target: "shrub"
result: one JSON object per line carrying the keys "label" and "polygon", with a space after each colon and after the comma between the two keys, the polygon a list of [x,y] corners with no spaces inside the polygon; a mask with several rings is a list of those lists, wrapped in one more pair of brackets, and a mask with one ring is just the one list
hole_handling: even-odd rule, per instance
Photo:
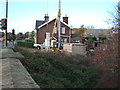
{"label": "shrub", "polygon": [[33,42],[17,42],[17,46],[23,47],[32,48],[33,46]]}
{"label": "shrub", "polygon": [[34,43],[34,40],[26,40],[26,42],[30,42]]}
{"label": "shrub", "polygon": [[[74,56],[73,58],[62,54],[58,54],[50,52],[46,53],[37,53],[39,54],[31,53],[27,52],[23,50],[19,50],[19,52],[20,52],[25,56],[24,60],[21,60],[22,62],[33,78],[41,88],[88,88],[95,87],[93,86],[97,83],[95,81],[97,77],[97,71],[95,66],[87,66],[85,62],[81,61],[83,62],[80,64],[85,63],[83,66],[79,67],[75,64],[65,59],[69,59],[73,60]],[[77,56],[76,60],[77,59],[83,60],[81,58],[83,56]]]}

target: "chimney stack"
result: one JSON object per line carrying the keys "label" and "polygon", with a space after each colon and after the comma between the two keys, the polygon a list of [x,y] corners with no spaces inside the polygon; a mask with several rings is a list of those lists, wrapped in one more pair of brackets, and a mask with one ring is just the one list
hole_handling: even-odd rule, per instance
{"label": "chimney stack", "polygon": [[44,18],[46,23],[48,20],[49,22],[49,18],[48,14],[45,14]]}
{"label": "chimney stack", "polygon": [[68,18],[66,14],[64,18],[63,16],[63,23],[64,21],[67,25],[68,23]]}

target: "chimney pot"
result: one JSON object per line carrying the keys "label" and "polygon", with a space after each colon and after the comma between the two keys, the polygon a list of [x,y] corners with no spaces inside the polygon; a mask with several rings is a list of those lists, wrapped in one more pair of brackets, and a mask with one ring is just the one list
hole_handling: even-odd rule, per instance
{"label": "chimney pot", "polygon": [[66,14],[64,18],[63,16],[63,23],[64,21],[67,25],[68,23],[68,18]]}
{"label": "chimney pot", "polygon": [[48,20],[49,22],[49,18],[48,14],[45,14],[44,18],[46,23]]}

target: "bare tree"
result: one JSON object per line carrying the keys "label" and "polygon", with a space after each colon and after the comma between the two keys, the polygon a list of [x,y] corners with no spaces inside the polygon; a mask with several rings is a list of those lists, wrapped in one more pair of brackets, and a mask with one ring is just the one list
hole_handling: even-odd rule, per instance
{"label": "bare tree", "polygon": [[[117,12],[118,12],[118,19],[117,19],[117,22],[118,22],[118,29],[120,29],[120,1],[119,1],[117,6],[118,7],[118,11]],[[119,31],[119,30],[118,31]]]}
{"label": "bare tree", "polygon": [[107,24],[108,24],[112,26],[114,28],[119,30],[120,28],[120,1],[119,1],[114,8],[114,11],[112,12],[110,11],[108,12],[110,16],[108,17],[107,18],[107,22],[106,20]]}

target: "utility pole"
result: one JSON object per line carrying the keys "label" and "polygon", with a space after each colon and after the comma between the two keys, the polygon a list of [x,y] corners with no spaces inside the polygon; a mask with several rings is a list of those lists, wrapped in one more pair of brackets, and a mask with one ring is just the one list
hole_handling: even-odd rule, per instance
{"label": "utility pole", "polygon": [[[8,19],[8,0],[6,0],[6,19]],[[6,35],[5,33],[6,38],[5,41],[5,45],[7,48],[7,28],[5,31]]]}
{"label": "utility pole", "polygon": [[58,18],[58,48],[62,47],[61,46],[61,36],[60,38],[61,32],[60,33],[61,28],[61,22],[60,24],[61,18],[61,1],[59,0],[59,5]]}

